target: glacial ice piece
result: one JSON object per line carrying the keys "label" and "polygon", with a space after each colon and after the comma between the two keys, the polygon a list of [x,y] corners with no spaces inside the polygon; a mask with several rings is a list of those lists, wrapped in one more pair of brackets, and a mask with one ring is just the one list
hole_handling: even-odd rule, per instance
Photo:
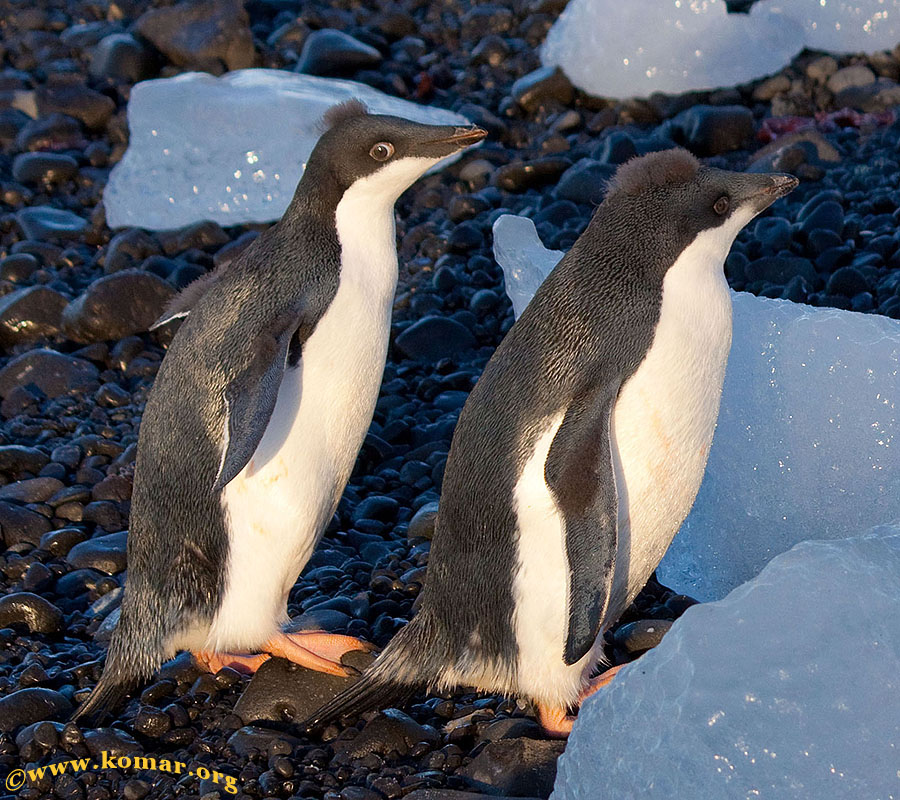
{"label": "glacial ice piece", "polygon": [[235,70],[219,78],[203,73],[186,73],[170,79],[147,80],[134,86],[128,105],[129,145],[122,161],[114,167],[103,196],[109,227],[137,226],[149,229],[174,229],[206,219],[226,225],[277,220],[289,204],[307,159],[319,135],[317,126],[326,109],[349,98],[359,98],[375,113],[393,114],[424,123],[459,125],[470,124],[463,116],[444,109],[422,106],[389,96],[360,83],[266,69]]}
{"label": "glacial ice piece", "polygon": [[900,797],[900,624],[900,526],[885,526],[860,537],[824,542],[804,542],[773,560],[758,577],[731,592],[723,601],[691,607],[673,626],[660,644],[617,675],[609,687],[585,700],[559,764],[552,800],[714,798],[721,800],[756,798],[883,800]]}
{"label": "glacial ice piece", "polygon": [[623,3],[606,0],[571,0],[549,32],[541,52],[544,65],[559,65],[576,86],[592,94],[611,97],[648,96],[656,91],[671,94],[736,85],[777,72],[805,47],[839,53],[868,52],[893,48],[900,39],[900,0],[762,0],[753,5],[749,14],[726,14],[725,0],[629,0]]}
{"label": "glacial ice piece", "polygon": [[[757,574],[774,557],[802,540],[842,538],[900,518],[900,322],[889,318],[760,298],[744,293],[733,293],[734,331],[718,423],[704,480],[693,508],[658,569],[659,580],[672,588],[703,600],[716,599]],[[495,255],[504,271],[508,293],[520,307],[535,281],[547,275],[561,255],[535,245],[536,233],[530,220],[503,215],[494,225]]]}
{"label": "glacial ice piece", "polygon": [[900,0],[828,0],[824,2],[811,2],[807,0],[773,0],[784,15],[798,21],[803,27],[806,46],[811,49],[823,50],[835,53],[871,52],[894,48],[900,39]]}
{"label": "glacial ice piece", "polygon": [[610,97],[648,96],[655,92],[675,94],[693,90],[710,89],[744,83],[778,71],[803,48],[803,28],[767,2],[756,3],[748,14],[727,14],[725,0],[630,0],[623,2],[604,0],[572,0],[548,33],[541,54],[544,65],[559,65],[576,86],[591,94]]}

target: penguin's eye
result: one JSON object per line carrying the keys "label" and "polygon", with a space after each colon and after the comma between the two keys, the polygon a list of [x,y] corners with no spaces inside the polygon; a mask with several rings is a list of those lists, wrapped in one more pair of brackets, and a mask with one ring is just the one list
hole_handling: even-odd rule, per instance
{"label": "penguin's eye", "polygon": [[720,216],[724,215],[728,212],[730,204],[728,196],[722,196],[718,198],[713,207],[715,213]]}
{"label": "penguin's eye", "polygon": [[369,152],[370,156],[377,161],[383,162],[389,159],[394,154],[395,150],[392,144],[388,142],[379,142],[372,147]]}

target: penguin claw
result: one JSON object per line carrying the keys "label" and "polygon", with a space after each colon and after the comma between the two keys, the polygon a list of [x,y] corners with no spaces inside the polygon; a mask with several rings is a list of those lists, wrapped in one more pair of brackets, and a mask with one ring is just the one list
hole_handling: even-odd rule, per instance
{"label": "penguin claw", "polygon": [[267,653],[252,655],[245,655],[225,653],[219,653],[212,651],[198,651],[192,653],[195,661],[203,668],[212,673],[216,673],[223,668],[228,667],[245,674],[254,674],[265,661],[270,657]]}
{"label": "penguin claw", "polygon": [[[539,723],[547,734],[554,738],[567,738],[571,732],[576,716],[567,714],[567,709],[536,703]],[[626,665],[622,663],[607,670],[590,680],[588,684],[579,696],[579,706],[588,697],[611,682],[619,670]]]}
{"label": "penguin claw", "polygon": [[328,633],[323,631],[304,631],[279,634],[268,642],[264,649],[273,655],[282,657],[314,670],[344,677],[352,677],[361,673],[353,666],[343,664],[340,659],[347,653],[358,650],[370,652],[375,648],[371,645],[353,637]]}

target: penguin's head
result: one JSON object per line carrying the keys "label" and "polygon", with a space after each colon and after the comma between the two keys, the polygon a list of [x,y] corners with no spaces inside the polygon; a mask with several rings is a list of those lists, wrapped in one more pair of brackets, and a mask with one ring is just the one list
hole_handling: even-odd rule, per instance
{"label": "penguin's head", "polygon": [[798,179],[785,173],[751,174],[728,171],[702,165],[685,149],[673,149],[653,153],[633,159],[619,168],[609,185],[605,202],[628,208],[633,216],[652,221],[668,232],[667,238],[675,244],[677,253],[700,236],[727,251],[739,231],[753,218],[798,185]]}
{"label": "penguin's head", "polygon": [[475,126],[444,126],[428,125],[392,116],[370,114],[360,101],[351,100],[330,109],[323,118],[324,131],[311,154],[305,174],[321,178],[325,173],[341,193],[354,189],[356,193],[370,197],[374,203],[381,200],[393,203],[406,188],[437,163],[484,139],[487,131]]}

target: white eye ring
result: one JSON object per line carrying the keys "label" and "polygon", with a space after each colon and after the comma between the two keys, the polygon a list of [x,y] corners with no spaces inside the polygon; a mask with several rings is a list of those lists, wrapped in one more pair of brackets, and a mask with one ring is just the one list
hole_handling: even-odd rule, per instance
{"label": "white eye ring", "polygon": [[388,142],[379,142],[372,147],[369,152],[369,154],[374,160],[382,162],[388,160],[395,152],[394,146]]}

